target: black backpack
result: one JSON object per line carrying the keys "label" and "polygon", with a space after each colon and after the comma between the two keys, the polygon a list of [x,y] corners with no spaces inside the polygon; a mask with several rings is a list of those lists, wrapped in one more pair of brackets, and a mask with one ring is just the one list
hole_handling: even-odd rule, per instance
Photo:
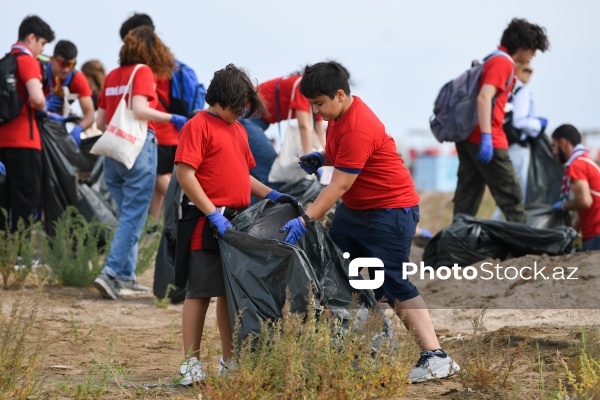
{"label": "black backpack", "polygon": [[[503,129],[506,135],[507,140],[509,145],[516,143],[518,143],[522,146],[526,146],[527,140],[521,140],[522,130],[514,127],[513,122],[513,109],[505,113],[503,124]],[[511,103],[516,95],[523,86],[519,86],[521,87],[516,88],[509,99],[509,103]]]}
{"label": "black backpack", "polygon": [[8,52],[0,61],[0,125],[3,125],[14,119],[20,114],[24,104],[18,93],[16,77],[17,67],[17,57],[26,54],[23,52],[12,54]]}

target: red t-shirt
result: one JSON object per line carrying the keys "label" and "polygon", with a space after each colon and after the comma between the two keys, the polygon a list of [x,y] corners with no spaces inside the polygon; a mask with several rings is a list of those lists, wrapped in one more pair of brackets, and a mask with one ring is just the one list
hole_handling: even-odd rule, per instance
{"label": "red t-shirt", "polygon": [[[87,79],[84,74],[78,71],[74,71],[73,78],[68,86],[70,94],[74,95],[78,98],[89,96],[92,96],[92,92]],[[43,87],[44,95],[47,96],[50,92],[51,88],[50,83],[46,82]],[[60,80],[60,84],[64,85],[65,80]],[[52,86],[54,85],[54,81],[52,81]]]}
{"label": "red t-shirt", "polygon": [[[494,107],[492,113],[492,143],[494,148],[504,149],[508,149],[508,142],[503,129],[503,124],[505,113],[505,106],[508,100],[508,96],[514,85],[516,74],[516,70],[513,62],[512,62],[504,56],[499,55],[492,58],[485,63],[480,80],[480,88],[485,84],[493,85],[497,90]],[[479,123],[467,140],[477,144],[481,143],[481,129]],[[501,45],[498,49],[507,53],[508,50]],[[512,72],[513,80],[507,88],[507,83],[511,76]]]}
{"label": "red t-shirt", "polygon": [[420,199],[415,189],[414,184],[409,172],[398,153],[394,141],[383,124],[369,107],[358,96],[353,96],[353,102],[349,109],[336,121],[329,121],[326,134],[327,139],[326,152],[329,159],[336,168],[360,171],[355,181],[351,187],[342,197],[344,202],[350,209],[359,210],[389,208],[403,208],[417,206]]}
{"label": "red t-shirt", "polygon": [[[290,101],[294,84],[301,76],[297,75],[286,78],[277,78],[260,84],[257,89],[267,108],[270,116],[262,116],[268,123],[277,123],[276,96],[276,86],[279,81],[279,113],[281,121],[288,119],[288,114],[290,107],[292,110],[291,118],[295,120],[296,116],[295,110],[310,112],[310,105],[308,99],[300,93],[300,83],[296,87],[294,98],[292,102]],[[316,120],[323,120],[317,115]]]}
{"label": "red t-shirt", "polygon": [[592,197],[593,203],[589,208],[580,210],[578,212],[581,223],[582,236],[584,240],[600,235],[600,169],[594,161],[587,157],[577,157],[565,170],[565,175],[567,178],[567,186],[571,186],[573,180],[583,180],[588,182]]}
{"label": "red t-shirt", "polygon": [[[195,175],[205,193],[215,206],[228,206],[234,208],[240,208],[247,207],[250,203],[250,169],[256,165],[249,147],[247,134],[245,128],[238,122],[230,124],[204,110],[200,112],[183,127],[179,135],[179,143],[175,157],[175,163],[183,162],[197,169]],[[202,248],[202,232],[206,218],[201,217],[192,237],[191,250],[197,250]]]}
{"label": "red t-shirt", "polygon": [[[169,122],[155,122],[157,143],[160,145],[167,146],[177,146],[178,142],[178,135],[179,133],[175,125],[174,125]],[[156,88],[157,94],[162,101],[164,101],[167,107],[170,105],[170,80],[166,78],[157,79],[157,86]],[[161,101],[158,101],[156,110],[169,113],[163,105]]]}
{"label": "red t-shirt", "polygon": [[[106,110],[106,122],[109,123],[125,91],[130,77],[135,65],[129,65],[116,68],[107,75],[98,99],[98,107]],[[149,102],[149,107],[156,109],[157,100],[156,91],[156,83],[154,75],[150,67],[144,65],[137,70],[134,77],[132,87],[132,95],[142,95],[147,97]],[[152,121],[148,121],[148,128],[155,130],[155,123]],[[129,103],[127,95],[125,100]]]}
{"label": "red t-shirt", "polygon": [[[32,79],[36,78],[42,81],[42,73],[40,65],[37,59],[28,54],[17,57],[17,62],[16,81],[18,93],[24,103],[21,113],[14,119],[4,125],[0,126],[0,148],[30,148],[40,150],[42,149],[41,140],[38,127],[35,118],[35,109],[31,108],[31,116],[27,105],[28,99],[28,95],[25,83]],[[15,54],[23,51],[18,49],[13,49],[10,53]]]}

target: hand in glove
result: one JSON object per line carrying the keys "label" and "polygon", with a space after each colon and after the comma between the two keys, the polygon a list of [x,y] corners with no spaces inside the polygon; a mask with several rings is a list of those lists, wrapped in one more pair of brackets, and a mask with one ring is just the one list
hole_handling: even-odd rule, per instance
{"label": "hand in glove", "polygon": [[298,241],[307,230],[303,223],[303,222],[300,216],[289,221],[281,228],[281,232],[288,230],[290,231],[283,242],[293,245],[297,243]]}
{"label": "hand in glove", "polygon": [[222,215],[218,209],[211,213],[205,215],[210,221],[217,229],[219,231],[219,235],[222,239],[227,228],[232,228],[230,221]]}
{"label": "hand in glove", "polygon": [[315,173],[319,168],[323,166],[324,162],[324,156],[319,152],[313,152],[300,157],[299,166],[309,175]]}
{"label": "hand in glove", "polygon": [[482,133],[481,145],[480,150],[478,156],[478,160],[485,164],[489,163],[493,156],[492,134],[487,133]]}
{"label": "hand in glove", "polygon": [[81,139],[80,136],[84,129],[83,128],[81,125],[75,125],[71,131],[70,134],[75,141],[78,147],[80,147],[81,143]]}
{"label": "hand in glove", "polygon": [[292,196],[287,194],[283,194],[278,192],[274,190],[273,190],[264,198],[270,200],[277,203],[287,203],[296,204],[299,202]]}
{"label": "hand in glove", "polygon": [[52,112],[62,113],[64,104],[64,98],[53,94],[51,94],[47,99],[47,110],[51,111]]}
{"label": "hand in glove", "polygon": [[172,119],[171,117],[170,123],[171,123],[176,126],[178,131],[180,131],[184,125],[188,120],[188,118],[184,116],[176,114],[172,114]]}

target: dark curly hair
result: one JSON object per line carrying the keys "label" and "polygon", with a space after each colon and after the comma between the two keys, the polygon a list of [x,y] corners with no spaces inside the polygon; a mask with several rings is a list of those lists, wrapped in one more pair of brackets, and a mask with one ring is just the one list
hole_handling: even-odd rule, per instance
{"label": "dark curly hair", "polygon": [[147,26],[151,27],[154,32],[155,27],[152,19],[149,15],[142,13],[135,13],[122,23],[119,33],[122,40],[123,40],[129,32],[131,30],[141,26]]}
{"label": "dark curly hair", "polygon": [[306,67],[304,71],[303,78],[300,83],[300,92],[306,97],[310,99],[325,95],[332,99],[334,98],[338,90],[343,90],[348,97],[351,94],[349,82],[349,72],[343,65],[335,61],[330,61],[326,62],[320,62]]}
{"label": "dark curly hair", "polygon": [[47,43],[52,42],[55,38],[54,32],[48,24],[43,20],[39,17],[35,15],[29,15],[23,19],[19,27],[18,34],[18,40],[23,41],[29,34],[33,33],[38,40],[42,38],[46,39]]}
{"label": "dark curly hair", "polygon": [[171,78],[174,64],[174,57],[167,46],[160,40],[151,27],[147,26],[140,26],[140,27],[130,30],[124,39],[124,43],[120,50],[119,63],[121,66],[141,63],[149,66],[157,78]]}
{"label": "dark curly hair", "polygon": [[254,114],[263,115],[267,115],[268,113],[265,106],[254,85],[246,72],[233,64],[229,64],[224,68],[215,72],[212,80],[207,90],[205,99],[210,106],[214,106],[217,102],[223,109],[229,107],[233,113],[241,113],[249,105],[249,110],[244,114],[244,118],[248,118]]}
{"label": "dark curly hair", "polygon": [[558,141],[559,139],[563,138],[565,139],[574,146],[579,145],[582,141],[582,136],[580,132],[572,125],[568,124],[564,124],[560,126],[552,133],[551,138]]}
{"label": "dark curly hair", "polygon": [[549,48],[549,42],[546,33],[546,29],[535,24],[530,23],[525,19],[514,18],[509,24],[503,33],[500,44],[508,49],[508,53],[511,55],[515,54],[518,48],[521,48],[527,50],[539,50],[543,52]]}

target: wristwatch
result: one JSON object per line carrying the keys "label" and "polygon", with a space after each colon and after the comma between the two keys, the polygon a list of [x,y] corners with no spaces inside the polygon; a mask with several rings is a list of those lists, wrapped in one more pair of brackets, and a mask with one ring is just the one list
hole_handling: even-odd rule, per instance
{"label": "wristwatch", "polygon": [[304,221],[307,228],[313,228],[315,224],[315,220],[309,219],[311,218],[306,215],[307,214],[303,214],[301,217]]}

